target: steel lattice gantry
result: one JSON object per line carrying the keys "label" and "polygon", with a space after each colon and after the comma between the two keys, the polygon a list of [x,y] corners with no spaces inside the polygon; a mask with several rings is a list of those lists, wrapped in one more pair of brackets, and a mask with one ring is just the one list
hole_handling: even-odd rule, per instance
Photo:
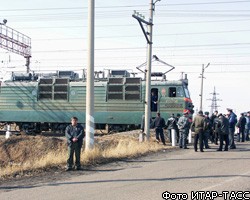
{"label": "steel lattice gantry", "polygon": [[26,59],[27,72],[29,72],[29,68],[31,53],[31,38],[3,24],[0,24],[0,47],[17,54],[24,56]]}

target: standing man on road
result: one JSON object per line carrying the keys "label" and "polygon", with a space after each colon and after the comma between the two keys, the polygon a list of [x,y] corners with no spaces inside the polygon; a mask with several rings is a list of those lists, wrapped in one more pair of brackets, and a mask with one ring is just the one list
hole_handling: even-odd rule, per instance
{"label": "standing man on road", "polygon": [[205,112],[205,116],[206,130],[204,132],[204,136],[203,140],[205,148],[208,149],[210,148],[208,144],[208,140],[210,139],[211,129],[212,131],[212,125],[211,121],[209,117],[209,112]]}
{"label": "standing man on road", "polygon": [[83,128],[79,123],[78,125],[78,118],[76,117],[72,117],[71,120],[71,125],[67,126],[65,131],[65,135],[67,139],[68,149],[68,153],[67,166],[66,171],[69,171],[73,169],[72,167],[73,165],[73,157],[75,153],[75,165],[77,170],[81,170],[80,157],[81,150],[83,142],[83,139],[85,136]]}
{"label": "standing man on road", "polygon": [[228,137],[229,133],[229,122],[227,118],[221,114],[219,114],[219,118],[217,126],[217,128],[219,136],[219,142],[220,140],[219,149],[218,147],[217,151],[222,151],[223,147],[223,143],[225,140],[225,144],[224,151],[228,151],[228,147],[229,141]]}
{"label": "standing man on road", "polygon": [[190,123],[188,117],[188,111],[184,111],[183,116],[180,117],[177,123],[179,130],[180,135],[179,140],[179,147],[184,149],[188,149],[187,147],[186,140],[188,136],[190,125]]}
{"label": "standing man on road", "polygon": [[218,141],[219,137],[217,129],[217,124],[219,119],[218,116],[218,112],[217,110],[212,114],[211,118],[212,128],[212,142],[213,142],[217,145],[218,145]]}
{"label": "standing man on road", "polygon": [[237,142],[241,142],[239,141],[244,142],[245,140],[245,131],[246,119],[243,112],[242,114],[241,112],[241,116],[240,116],[239,120],[236,125],[239,130],[237,137]]}
{"label": "standing man on road", "polygon": [[168,137],[170,141],[171,144],[172,141],[172,132],[173,128],[175,131],[177,128],[177,122],[175,117],[173,113],[170,118],[169,117],[166,123],[167,130],[168,134]]}
{"label": "standing man on road", "polygon": [[[165,122],[164,118],[161,117],[159,112],[157,112],[156,118],[154,120],[152,124],[152,128],[155,128],[156,138],[157,142],[159,142],[159,141],[161,137],[161,140],[164,146],[165,144],[166,146],[165,142],[165,138],[163,133],[163,129],[165,126]],[[160,137],[159,139],[159,134],[160,136]]]}
{"label": "standing man on road", "polygon": [[236,149],[236,146],[234,140],[235,126],[237,122],[237,116],[233,111],[232,109],[228,108],[227,109],[228,113],[229,125],[229,145],[230,149]]}
{"label": "standing man on road", "polygon": [[245,140],[248,141],[249,141],[249,137],[250,125],[250,111],[248,111],[247,114],[246,118],[245,133]]}
{"label": "standing man on road", "polygon": [[199,111],[197,115],[195,117],[193,122],[191,126],[191,129],[194,130],[195,134],[194,139],[194,149],[196,153],[197,151],[198,139],[199,141],[199,146],[200,152],[203,152],[203,145],[204,131],[206,128],[205,117],[203,116],[203,112],[201,111]]}

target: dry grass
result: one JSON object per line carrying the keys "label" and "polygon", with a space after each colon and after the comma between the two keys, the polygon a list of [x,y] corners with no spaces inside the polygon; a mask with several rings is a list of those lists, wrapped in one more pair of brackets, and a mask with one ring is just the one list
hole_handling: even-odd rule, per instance
{"label": "dry grass", "polygon": [[[96,140],[95,147],[93,150],[85,152],[83,147],[81,158],[81,162],[84,167],[91,166],[97,164],[105,163],[126,158],[136,157],[147,154],[151,152],[156,152],[163,149],[172,148],[168,146],[164,146],[153,141],[153,139],[149,142],[138,143],[138,134],[132,135],[128,135],[116,134],[118,135],[106,136]],[[7,164],[3,166],[0,165],[0,178],[2,179],[11,177],[22,176],[31,176],[38,172],[45,171],[51,169],[51,168],[64,169],[66,165],[67,155],[67,149],[65,145],[59,144],[57,148],[51,148],[51,150],[46,149],[46,142],[43,142],[45,145],[41,145],[41,141],[40,144],[35,146],[41,151],[45,148],[47,153],[37,156],[31,153],[32,156],[22,162],[16,162],[13,160]],[[62,140],[62,143],[66,142]]]}

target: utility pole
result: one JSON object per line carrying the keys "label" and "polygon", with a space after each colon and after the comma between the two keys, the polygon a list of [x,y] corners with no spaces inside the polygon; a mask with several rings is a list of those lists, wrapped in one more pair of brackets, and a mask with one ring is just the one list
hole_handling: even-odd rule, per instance
{"label": "utility pole", "polygon": [[203,63],[203,65],[202,65],[201,80],[201,86],[200,101],[200,109],[202,112],[203,108],[202,102],[203,100],[203,79],[205,78],[204,75],[205,70],[210,64],[209,62],[205,68]]}
{"label": "utility pole", "polygon": [[88,58],[87,75],[86,96],[86,150],[88,150],[93,149],[94,145],[94,22],[95,4],[95,0],[89,0],[88,5],[88,34]]}
{"label": "utility pole", "polygon": [[150,137],[150,127],[151,109],[151,68],[152,64],[151,60],[152,56],[152,47],[153,25],[153,17],[154,5],[153,0],[150,0],[150,13],[148,29],[149,33],[148,32],[149,40],[149,41],[147,45],[147,59],[146,78],[146,85],[145,104],[145,116],[144,129],[146,136],[146,140],[149,141]]}
{"label": "utility pole", "polygon": [[[153,15],[155,8],[156,1],[157,2],[161,0],[156,0],[155,2],[152,0],[150,0],[150,7],[149,20],[148,22],[143,19],[140,17],[135,15],[136,13],[133,15],[132,16],[137,19],[142,29],[144,35],[147,41],[147,66],[145,71],[146,83],[145,88],[146,86],[145,93],[145,116],[144,129],[146,136],[147,141],[149,141],[150,137],[150,128],[151,108],[151,72],[152,58],[153,30]],[[142,23],[146,24],[148,28],[148,31],[145,31],[144,27],[143,27]]]}

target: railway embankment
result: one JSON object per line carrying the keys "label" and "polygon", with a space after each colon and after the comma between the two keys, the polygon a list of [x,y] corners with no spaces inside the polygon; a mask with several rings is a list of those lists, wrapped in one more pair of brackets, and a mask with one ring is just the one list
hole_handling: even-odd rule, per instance
{"label": "railway embankment", "polygon": [[[34,176],[48,172],[54,171],[63,172],[65,169],[67,157],[67,147],[65,137],[60,137],[39,135],[35,136],[29,135],[14,135],[7,139],[6,140],[2,134],[0,141],[0,180],[11,179],[18,179],[18,178]],[[125,159],[135,158],[155,152],[156,152],[173,148],[170,145],[164,146],[160,143],[157,143],[154,138],[154,133],[152,132],[150,141],[139,143],[139,130],[133,130],[135,131],[124,132],[105,135],[95,137],[95,148],[91,151],[86,152],[83,146],[82,150],[81,161],[84,169],[88,169],[94,166],[113,162]]]}

